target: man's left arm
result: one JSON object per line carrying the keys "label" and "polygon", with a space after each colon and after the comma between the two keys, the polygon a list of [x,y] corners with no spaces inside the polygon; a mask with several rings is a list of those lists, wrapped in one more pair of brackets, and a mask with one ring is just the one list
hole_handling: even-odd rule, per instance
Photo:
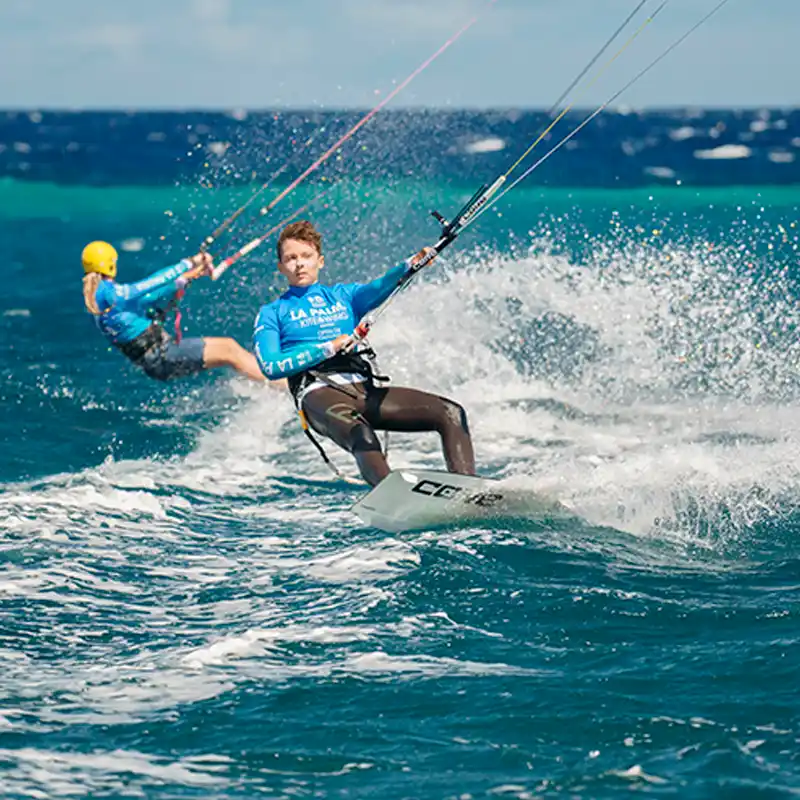
{"label": "man's left arm", "polygon": [[416,254],[390,270],[381,277],[367,284],[355,284],[351,297],[351,301],[355,317],[361,318],[368,313],[382,304],[402,282],[412,269],[424,258],[430,258],[426,266],[436,258],[436,254],[432,247],[425,247]]}
{"label": "man's left arm", "polygon": [[360,318],[379,306],[388,298],[406,275],[410,268],[410,259],[390,269],[383,276],[365,284],[355,284],[351,297],[352,306],[356,318]]}

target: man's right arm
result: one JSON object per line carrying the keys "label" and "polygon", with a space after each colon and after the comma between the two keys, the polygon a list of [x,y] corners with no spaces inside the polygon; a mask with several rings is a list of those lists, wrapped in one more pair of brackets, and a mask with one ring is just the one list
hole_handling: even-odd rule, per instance
{"label": "man's right arm", "polygon": [[281,350],[280,331],[276,311],[268,306],[264,306],[257,316],[253,339],[254,352],[260,368],[265,377],[271,380],[294,375],[309,369],[334,355],[336,351],[330,342],[319,344],[309,344],[285,350]]}

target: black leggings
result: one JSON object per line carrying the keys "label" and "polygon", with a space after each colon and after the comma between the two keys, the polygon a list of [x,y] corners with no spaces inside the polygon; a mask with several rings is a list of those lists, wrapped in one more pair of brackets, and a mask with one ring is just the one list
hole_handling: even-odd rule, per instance
{"label": "black leggings", "polygon": [[302,402],[302,408],[311,427],[354,455],[363,478],[371,485],[376,485],[390,471],[375,431],[417,432],[436,431],[440,434],[448,471],[471,475],[475,474],[474,454],[465,410],[454,401],[422,391],[399,387],[367,389],[364,383],[337,388],[326,386],[315,390],[306,395]]}

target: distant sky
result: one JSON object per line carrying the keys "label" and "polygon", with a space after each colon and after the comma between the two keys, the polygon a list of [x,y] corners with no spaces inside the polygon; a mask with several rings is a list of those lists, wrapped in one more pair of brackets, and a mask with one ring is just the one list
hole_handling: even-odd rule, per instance
{"label": "distant sky", "polygon": [[[369,107],[399,82],[477,12],[481,20],[397,97],[392,106],[467,107],[540,107],[550,105],[634,7],[637,0],[498,0],[490,8],[484,0],[0,0],[0,108],[176,108]],[[626,94],[618,103],[638,107],[679,105],[754,106],[800,106],[800,0],[731,0],[718,14]],[[578,105],[598,105],[716,4],[716,0],[668,0],[667,7],[602,78],[577,97]],[[645,8],[656,8],[659,0],[651,0]]]}

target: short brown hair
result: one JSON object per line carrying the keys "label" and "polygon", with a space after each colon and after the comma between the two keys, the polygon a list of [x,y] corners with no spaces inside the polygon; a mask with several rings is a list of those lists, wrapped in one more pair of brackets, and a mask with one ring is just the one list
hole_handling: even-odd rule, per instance
{"label": "short brown hair", "polygon": [[292,239],[308,243],[314,246],[319,254],[322,255],[322,236],[319,232],[309,220],[300,220],[289,224],[284,227],[279,236],[277,243],[277,253],[279,262],[282,258],[282,246],[285,241]]}

